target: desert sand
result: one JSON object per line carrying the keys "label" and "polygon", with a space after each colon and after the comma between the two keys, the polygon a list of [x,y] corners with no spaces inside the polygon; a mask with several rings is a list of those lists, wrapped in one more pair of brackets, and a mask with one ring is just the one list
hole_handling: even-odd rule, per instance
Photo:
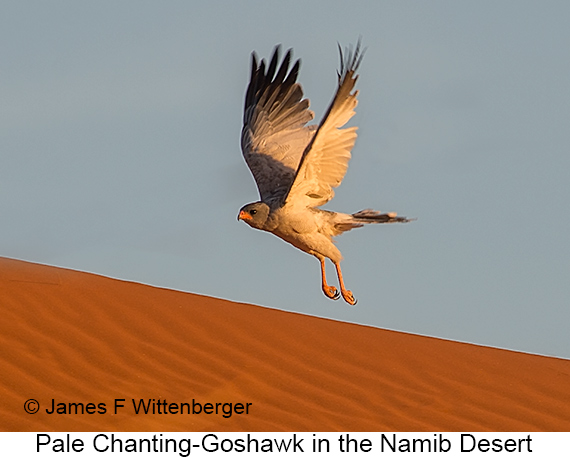
{"label": "desert sand", "polygon": [[[0,431],[490,431],[570,431],[570,361],[413,335],[339,322],[107,278],[101,276],[0,257]],[[191,403],[233,403],[232,417],[223,417],[220,404],[218,414],[173,413]],[[173,404],[172,414],[135,414],[131,400],[153,400]],[[23,404],[29,399],[40,402],[37,414],[26,414]],[[61,408],[72,414],[48,414],[52,401]],[[114,399],[125,399],[124,407],[114,412]],[[69,403],[83,403],[84,412],[76,413]]]}

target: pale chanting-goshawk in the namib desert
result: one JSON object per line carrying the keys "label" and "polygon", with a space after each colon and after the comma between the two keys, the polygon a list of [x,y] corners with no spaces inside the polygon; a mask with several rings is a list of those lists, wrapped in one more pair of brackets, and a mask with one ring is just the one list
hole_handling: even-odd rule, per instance
{"label": "pale chanting-goshawk in the namib desert", "polygon": [[[301,60],[296,60],[290,70],[292,51],[288,49],[279,67],[280,45],[276,46],[269,64],[252,53],[251,77],[246,91],[241,145],[244,157],[257,184],[261,200],[246,205],[240,210],[238,218],[254,228],[270,232],[303,251],[314,256],[320,261],[323,293],[329,298],[338,299],[341,293],[347,303],[354,305],[356,301],[351,291],[346,289],[340,268],[341,254],[333,242],[333,237],[365,224],[405,222],[410,220],[392,213],[382,213],[367,208],[351,215],[318,209],[334,197],[334,188],[340,185],[345,175],[357,135],[357,127],[342,128],[355,113],[358,91],[354,89],[358,77],[356,73],[362,58],[359,42],[354,50],[349,48],[344,56],[340,46],[340,68],[337,91],[319,126],[306,124],[314,118],[314,112],[309,109],[309,100],[303,97],[301,85],[296,82]],[[329,258],[336,267],[340,289],[327,284],[325,270],[325,258]]]}

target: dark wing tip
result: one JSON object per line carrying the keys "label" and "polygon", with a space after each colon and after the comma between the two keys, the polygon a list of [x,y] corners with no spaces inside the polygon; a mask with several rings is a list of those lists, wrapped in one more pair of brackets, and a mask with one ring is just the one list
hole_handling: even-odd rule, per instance
{"label": "dark wing tip", "polygon": [[351,74],[351,76],[356,72],[362,61],[365,52],[367,48],[362,49],[362,37],[360,36],[357,41],[356,46],[353,51],[351,44],[345,49],[346,57],[339,42],[338,44],[337,42],[340,56],[340,69],[337,73],[338,77],[341,82],[345,79],[348,74]]}
{"label": "dark wing tip", "polygon": [[288,49],[279,65],[280,58],[281,44],[277,44],[274,49],[268,65],[265,59],[260,60],[255,52],[252,52],[252,61],[250,81],[246,92],[245,107],[245,111],[251,106],[255,105],[264,93],[269,94],[277,94],[277,99],[281,99],[295,83],[298,76],[300,65],[300,58],[295,62],[291,69],[290,68],[292,57],[292,49]]}
{"label": "dark wing tip", "polygon": [[301,59],[297,59],[294,64],[287,77],[287,78],[284,83],[285,86],[290,86],[294,84],[297,79],[300,67]]}
{"label": "dark wing tip", "polygon": [[257,69],[258,65],[258,57],[255,51],[254,50],[251,54],[251,76],[252,78],[254,74]]}
{"label": "dark wing tip", "polygon": [[283,59],[283,61],[275,78],[273,78],[272,83],[277,84],[282,84],[285,79],[287,72],[289,68],[292,52],[290,48],[286,53]]}
{"label": "dark wing tip", "polygon": [[276,70],[280,52],[281,46],[280,44],[279,44],[275,46],[273,53],[266,75],[267,79],[271,80],[274,76]]}

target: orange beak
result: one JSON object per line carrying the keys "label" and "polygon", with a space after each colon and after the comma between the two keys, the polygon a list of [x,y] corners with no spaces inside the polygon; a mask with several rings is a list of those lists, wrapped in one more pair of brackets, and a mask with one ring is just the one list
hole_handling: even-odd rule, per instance
{"label": "orange beak", "polygon": [[252,218],[252,216],[248,213],[247,213],[242,210],[239,214],[238,216],[238,220],[251,220]]}

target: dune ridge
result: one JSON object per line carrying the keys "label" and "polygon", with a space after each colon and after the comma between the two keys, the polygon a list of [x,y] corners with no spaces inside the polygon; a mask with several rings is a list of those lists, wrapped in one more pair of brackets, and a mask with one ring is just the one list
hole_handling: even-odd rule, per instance
{"label": "dune ridge", "polygon": [[[107,278],[101,276],[0,257],[0,431],[424,431],[570,431],[570,361],[425,337],[334,321]],[[132,398],[179,403],[251,403],[249,414],[141,414],[137,415],[129,405]],[[106,414],[46,414],[53,398],[56,403],[80,402],[106,405]],[[24,403],[26,399],[37,399],[41,405],[38,414],[25,414]],[[125,398],[125,406],[114,415],[113,406],[115,398]]]}

